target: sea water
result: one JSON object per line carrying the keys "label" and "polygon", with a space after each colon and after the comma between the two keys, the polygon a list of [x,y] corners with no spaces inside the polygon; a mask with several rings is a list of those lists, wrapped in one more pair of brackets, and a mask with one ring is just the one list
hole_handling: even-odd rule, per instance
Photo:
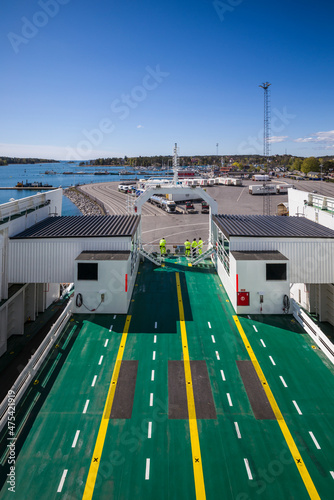
{"label": "sea water", "polygon": [[[104,167],[81,165],[77,162],[60,162],[58,163],[18,164],[11,164],[7,166],[0,166],[0,187],[14,187],[10,190],[4,190],[0,189],[0,204],[9,202],[11,198],[20,199],[37,194],[38,190],[20,190],[14,188],[18,182],[27,183],[38,182],[44,184],[49,184],[55,187],[60,187],[64,188],[80,184],[85,184],[101,182],[121,181],[119,170],[125,167]],[[79,210],[65,195],[63,198],[62,215],[82,215]],[[116,175],[95,175],[94,172],[105,170]],[[46,174],[45,171],[52,171],[56,174]],[[64,172],[74,172],[71,174],[64,174]],[[127,176],[128,180],[135,176]],[[90,173],[79,174],[83,171]]]}

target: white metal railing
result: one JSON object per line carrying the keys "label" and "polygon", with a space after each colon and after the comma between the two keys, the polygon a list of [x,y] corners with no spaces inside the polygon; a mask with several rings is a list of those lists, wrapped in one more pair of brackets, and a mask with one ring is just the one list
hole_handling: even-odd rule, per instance
{"label": "white metal railing", "polygon": [[[20,400],[49,352],[65,326],[70,315],[71,316],[73,299],[70,299],[65,309],[53,325],[45,338],[36,351],[30,359],[27,365],[20,374],[11,388],[12,393],[14,394],[13,398],[15,399],[15,405],[17,405]],[[0,433],[7,423],[8,406],[8,397],[6,396],[0,405]]]}
{"label": "white metal railing", "polygon": [[193,259],[192,264],[195,265],[199,263],[208,258],[210,258],[215,251],[214,247],[209,247],[208,245],[208,248],[200,254],[199,253],[195,259]]}
{"label": "white metal railing", "polygon": [[[166,244],[166,251],[165,256],[171,256],[176,257],[181,256],[185,256],[185,248],[184,244],[174,244],[170,243],[172,244]],[[156,253],[158,257],[161,253],[159,244],[143,244],[142,247],[147,253]],[[206,244],[207,245],[204,244],[202,248],[202,253],[206,252],[209,249],[210,245]],[[196,257],[198,257],[199,256],[198,247],[196,250]]]}
{"label": "white metal railing", "polygon": [[216,245],[217,255],[220,260],[229,276],[230,273],[230,263],[229,254],[226,250],[223,243],[219,241],[217,241]]}
{"label": "white metal railing", "polygon": [[331,362],[334,364],[334,346],[328,338],[321,330],[292,298],[292,309],[293,315],[298,322],[314,341]]}
{"label": "white metal railing", "polygon": [[308,198],[308,205],[312,206],[321,210],[323,210],[334,213],[334,200],[332,197],[328,197],[318,194],[309,193]]}
{"label": "white metal railing", "polygon": [[46,197],[45,193],[35,195],[6,203],[0,206],[0,222],[7,218],[17,215],[28,210],[35,209],[40,206],[46,203]]}

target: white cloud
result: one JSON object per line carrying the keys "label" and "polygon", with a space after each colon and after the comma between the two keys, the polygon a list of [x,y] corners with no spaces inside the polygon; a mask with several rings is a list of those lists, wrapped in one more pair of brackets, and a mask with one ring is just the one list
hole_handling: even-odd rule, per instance
{"label": "white cloud", "polygon": [[274,136],[270,137],[268,142],[273,143],[280,143],[285,141],[288,137],[289,136]]}
{"label": "white cloud", "polygon": [[138,130],[140,128],[144,128],[143,125],[137,125]]}
{"label": "white cloud", "polygon": [[294,140],[294,142],[301,143],[311,143],[309,142],[325,145],[325,149],[331,149],[334,145],[334,130],[330,130],[332,131],[322,131],[315,133],[308,137],[298,138]]}

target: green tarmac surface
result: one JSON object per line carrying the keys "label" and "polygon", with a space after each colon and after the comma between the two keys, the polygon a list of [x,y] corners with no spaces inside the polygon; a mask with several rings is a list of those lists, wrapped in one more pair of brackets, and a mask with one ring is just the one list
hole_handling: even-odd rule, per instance
{"label": "green tarmac surface", "polygon": [[[236,363],[250,358],[233,318],[234,312],[211,264],[188,268],[185,258],[168,260],[163,268],[157,268],[146,261],[140,267],[129,313],[131,319],[122,360],[138,360],[138,367],[131,419],[109,419],[92,499],[196,499],[306,499],[310,497],[284,436],[276,420],[256,420]],[[15,494],[9,491],[5,476],[8,472],[8,457],[4,452],[8,433],[1,436],[1,499],[82,499],[84,492],[107,396],[120,346],[126,319],[125,315],[77,315],[72,318],[57,345],[17,411],[17,429],[24,418],[27,422],[16,442]],[[240,322],[300,453],[318,495],[310,498],[332,499],[334,495],[334,370],[290,316],[262,317],[239,317]],[[183,360],[180,320],[175,273],[179,273],[190,360],[202,360],[206,362],[217,418],[197,421],[198,432],[205,489],[205,496],[196,495],[190,425],[189,419],[168,419],[168,360]]]}

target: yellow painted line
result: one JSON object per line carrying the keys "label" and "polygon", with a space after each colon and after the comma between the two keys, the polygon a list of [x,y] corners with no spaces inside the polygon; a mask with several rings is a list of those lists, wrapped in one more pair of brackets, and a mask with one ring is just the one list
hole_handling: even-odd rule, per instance
{"label": "yellow painted line", "polygon": [[309,473],[296,445],[287,425],[264,375],[250,344],[237,316],[233,316],[233,318],[252,362],[259,378],[261,382],[274,413],[284,437],[306,488],[312,500],[320,500],[320,497],[317,491]]}
{"label": "yellow painted line", "polygon": [[179,273],[176,273],[177,294],[179,310],[181,335],[183,355],[186,387],[190,434],[195,485],[196,499],[201,500],[205,500],[206,498],[202,463],[199,439],[197,422],[193,388],[191,370],[188,345],[182,297]]}
{"label": "yellow painted line", "polygon": [[82,499],[85,500],[91,500],[93,495],[97,476],[107,431],[108,425],[110,420],[109,417],[112,406],[121,364],[124,352],[129,327],[131,319],[129,314],[126,319],[126,320],[120,345],[117,356],[116,361],[111,380],[101,421],[90,466]]}

